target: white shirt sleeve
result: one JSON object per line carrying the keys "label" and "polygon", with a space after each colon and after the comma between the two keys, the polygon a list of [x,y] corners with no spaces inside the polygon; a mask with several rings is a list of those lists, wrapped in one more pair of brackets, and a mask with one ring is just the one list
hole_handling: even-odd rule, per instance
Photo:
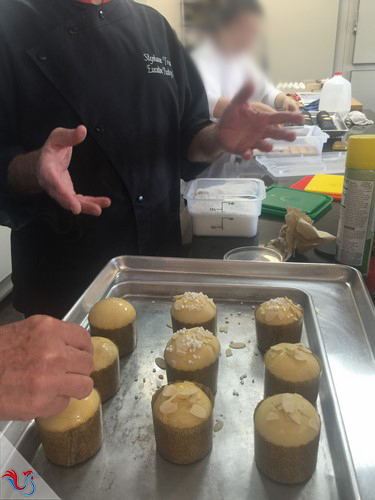
{"label": "white shirt sleeve", "polygon": [[202,79],[206,92],[208,100],[210,114],[213,118],[213,113],[219,99],[222,97],[221,92],[219,73],[217,64],[215,67],[214,61],[210,58],[208,56],[203,49],[201,50],[198,49],[191,54],[193,61],[194,61]]}
{"label": "white shirt sleeve", "polygon": [[250,57],[248,60],[248,75],[249,79],[253,81],[255,85],[255,91],[251,101],[261,102],[275,109],[275,100],[278,95],[283,92],[279,90],[269,81],[264,73],[256,64]]}

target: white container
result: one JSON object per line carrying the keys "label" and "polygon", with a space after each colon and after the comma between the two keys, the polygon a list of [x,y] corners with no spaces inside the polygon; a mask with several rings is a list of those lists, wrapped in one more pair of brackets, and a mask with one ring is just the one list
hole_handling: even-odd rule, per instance
{"label": "white container", "polygon": [[352,104],[352,88],[351,83],[342,77],[342,73],[335,73],[334,77],[326,82],[323,87],[320,99],[319,109],[320,111],[337,112],[343,116],[348,114],[350,112]]}
{"label": "white container", "polygon": [[193,232],[195,236],[246,237],[254,237],[258,230],[258,222],[262,207],[262,200],[267,196],[264,181],[257,179],[197,179],[189,183],[184,194],[193,223]]}
{"label": "white container", "polygon": [[297,134],[296,140],[292,142],[270,140],[273,145],[273,149],[270,153],[256,152],[256,155],[260,154],[262,156],[288,156],[301,155],[301,151],[295,148],[308,148],[312,151],[304,154],[319,155],[322,153],[324,145],[329,140],[329,135],[324,132],[317,126],[305,126],[301,127],[292,127],[291,130]]}
{"label": "white container", "polygon": [[257,156],[256,160],[258,164],[265,168],[270,176],[277,179],[283,178],[300,177],[319,174],[344,174],[347,154],[346,152],[334,152],[332,153],[324,153],[320,156],[306,156],[302,155],[293,157],[276,157],[272,158],[265,156]]}

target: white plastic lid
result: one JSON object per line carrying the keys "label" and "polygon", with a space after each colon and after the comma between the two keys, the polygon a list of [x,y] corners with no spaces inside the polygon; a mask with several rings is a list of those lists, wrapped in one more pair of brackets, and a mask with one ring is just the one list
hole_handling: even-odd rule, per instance
{"label": "white plastic lid", "polygon": [[254,201],[266,199],[266,190],[264,180],[250,178],[242,179],[207,179],[201,178],[190,182],[188,184],[183,197],[188,200],[245,200]]}

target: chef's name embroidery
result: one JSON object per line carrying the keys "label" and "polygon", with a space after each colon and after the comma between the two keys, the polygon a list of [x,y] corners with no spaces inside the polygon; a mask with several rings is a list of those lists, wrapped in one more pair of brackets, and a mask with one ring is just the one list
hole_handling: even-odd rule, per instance
{"label": "chef's name embroidery", "polygon": [[146,63],[146,67],[149,74],[160,74],[173,79],[174,75],[171,62],[168,58],[164,57],[159,57],[154,54],[152,55],[145,53],[143,55]]}

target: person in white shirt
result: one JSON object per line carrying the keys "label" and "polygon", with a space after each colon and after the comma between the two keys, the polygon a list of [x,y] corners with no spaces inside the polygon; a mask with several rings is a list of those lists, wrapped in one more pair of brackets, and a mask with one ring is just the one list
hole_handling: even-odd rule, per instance
{"label": "person in white shirt", "polygon": [[295,112],[299,111],[298,104],[273,86],[251,56],[251,51],[261,30],[263,12],[258,0],[209,0],[206,13],[207,23],[206,36],[199,46],[192,52],[192,57],[200,73],[206,89],[210,111],[212,118],[219,119],[227,106],[245,82],[251,80],[256,88],[251,100],[265,104],[275,109]]}

